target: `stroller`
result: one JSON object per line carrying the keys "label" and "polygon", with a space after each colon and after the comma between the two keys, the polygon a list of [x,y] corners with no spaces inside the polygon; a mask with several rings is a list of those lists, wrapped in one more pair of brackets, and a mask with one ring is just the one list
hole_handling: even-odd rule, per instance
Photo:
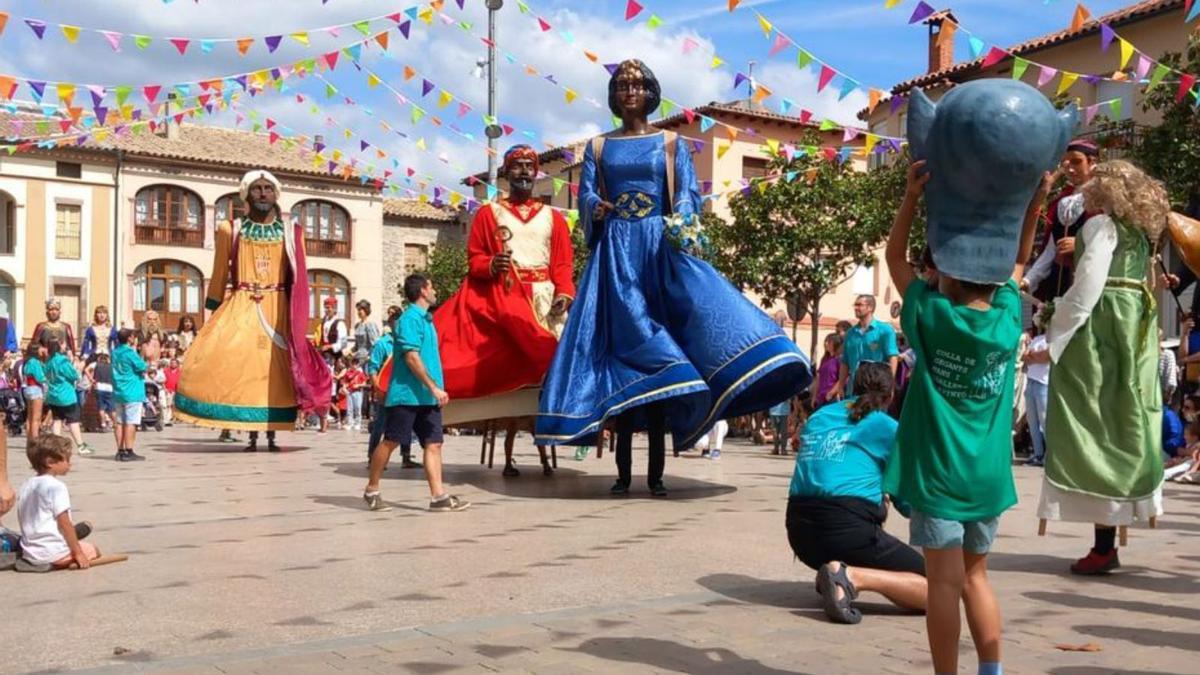
{"label": "stroller", "polygon": [[0,389],[0,414],[4,426],[11,437],[23,434],[27,417],[26,405],[22,394],[17,389]]}
{"label": "stroller", "polygon": [[144,431],[152,426],[156,431],[162,432],[164,424],[162,414],[160,400],[160,386],[156,383],[148,381],[144,383],[145,389],[145,400],[143,403],[142,418],[139,430]]}

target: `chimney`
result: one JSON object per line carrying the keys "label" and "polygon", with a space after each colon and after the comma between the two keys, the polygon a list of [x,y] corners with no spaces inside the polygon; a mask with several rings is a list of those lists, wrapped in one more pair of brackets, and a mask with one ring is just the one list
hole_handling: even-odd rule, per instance
{"label": "chimney", "polygon": [[954,65],[955,35],[958,24],[950,10],[943,10],[933,14],[923,22],[929,26],[928,41],[928,73],[938,72]]}
{"label": "chimney", "polygon": [[180,136],[180,124],[174,120],[173,116],[180,112],[180,106],[176,92],[169,92],[164,109],[167,117],[166,128],[166,138],[172,140],[177,140]]}
{"label": "chimney", "polygon": [[324,139],[323,134],[317,134],[313,136],[313,151],[319,153],[324,149]]}

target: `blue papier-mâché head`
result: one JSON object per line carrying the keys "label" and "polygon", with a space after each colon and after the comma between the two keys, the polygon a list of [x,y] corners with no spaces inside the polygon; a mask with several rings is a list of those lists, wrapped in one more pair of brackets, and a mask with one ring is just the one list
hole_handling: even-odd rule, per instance
{"label": "blue papier-m\u00e2ch\u00e9 head", "polygon": [[1025,212],[1044,172],[1057,166],[1077,124],[1078,112],[1074,104],[1058,111],[1040,91],[1022,82],[1006,79],[983,79],[956,86],[935,104],[920,89],[914,90],[908,105],[907,134],[913,158],[926,160],[931,177],[924,190],[928,214],[927,238],[938,272],[957,279],[979,283],[1003,283],[1012,275]]}

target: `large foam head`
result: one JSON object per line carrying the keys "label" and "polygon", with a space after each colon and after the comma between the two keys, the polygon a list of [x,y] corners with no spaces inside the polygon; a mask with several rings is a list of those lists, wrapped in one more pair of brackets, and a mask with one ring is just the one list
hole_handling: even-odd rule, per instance
{"label": "large foam head", "polygon": [[908,105],[907,133],[913,157],[927,161],[927,169],[932,175],[924,190],[928,212],[928,240],[938,271],[954,278],[979,283],[1001,283],[1010,277],[1017,253],[1024,214],[1044,172],[1057,166],[1077,123],[1078,113],[1074,103],[1059,111],[1038,90],[1021,82],[1007,79],[982,79],[956,86],[935,105],[921,90],[914,90]]}

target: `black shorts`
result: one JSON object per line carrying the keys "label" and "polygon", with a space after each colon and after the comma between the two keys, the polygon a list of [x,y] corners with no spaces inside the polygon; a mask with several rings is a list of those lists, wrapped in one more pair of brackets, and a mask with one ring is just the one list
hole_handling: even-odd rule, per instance
{"label": "black shorts", "polygon": [[924,560],[920,553],[885,531],[882,526],[887,513],[884,507],[859,498],[823,498],[791,497],[788,504],[786,522],[789,543],[797,557],[813,570],[835,559],[848,565],[875,569],[925,574]]}
{"label": "black shorts", "polygon": [[78,403],[74,403],[66,406],[52,405],[47,405],[50,411],[54,420],[61,421],[69,424],[81,422],[81,410]]}
{"label": "black shorts", "polygon": [[383,435],[387,441],[404,445],[410,445],[414,431],[421,446],[424,447],[431,443],[443,443],[443,434],[441,410],[438,406],[408,406],[400,405],[383,408]]}

